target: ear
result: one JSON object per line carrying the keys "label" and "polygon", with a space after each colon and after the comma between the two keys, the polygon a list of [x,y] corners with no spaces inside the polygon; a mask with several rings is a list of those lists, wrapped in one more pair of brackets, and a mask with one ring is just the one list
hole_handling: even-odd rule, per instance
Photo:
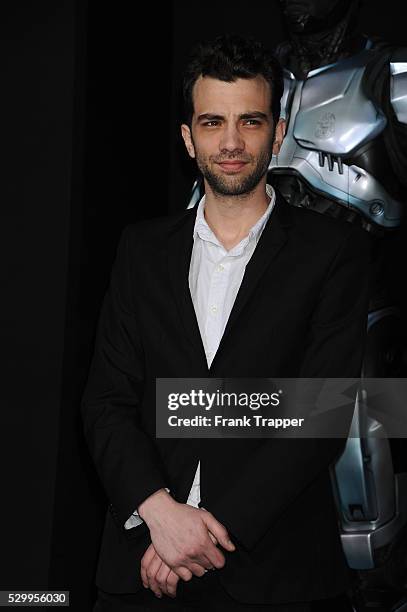
{"label": "ear", "polygon": [[285,119],[280,118],[277,124],[275,131],[273,146],[273,154],[276,155],[279,153],[284,137],[286,130],[286,123]]}
{"label": "ear", "polygon": [[182,123],[181,128],[181,132],[187,151],[191,158],[195,158],[195,151],[191,135],[191,131],[188,125]]}

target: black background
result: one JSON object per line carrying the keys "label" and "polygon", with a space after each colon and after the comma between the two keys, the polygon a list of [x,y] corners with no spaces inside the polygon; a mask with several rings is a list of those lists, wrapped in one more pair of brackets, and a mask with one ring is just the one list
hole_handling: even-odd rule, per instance
{"label": "black background", "polygon": [[[1,151],[1,245],[3,250],[2,315],[1,498],[0,589],[70,589],[72,610],[90,610],[96,561],[105,508],[104,495],[84,447],[78,410],[90,358],[96,321],[121,229],[129,223],[184,208],[194,173],[182,149],[177,118],[179,80],[191,43],[229,31],[255,35],[272,47],[284,38],[277,0],[196,2],[168,1],[159,5],[151,3],[57,0],[15,0],[0,3]],[[402,44],[405,30],[401,1],[366,1],[363,11],[364,30]]]}

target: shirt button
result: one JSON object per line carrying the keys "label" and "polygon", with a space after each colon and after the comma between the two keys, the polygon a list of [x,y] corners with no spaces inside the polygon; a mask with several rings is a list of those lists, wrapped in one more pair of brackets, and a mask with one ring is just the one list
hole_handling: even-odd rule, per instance
{"label": "shirt button", "polygon": [[225,269],[223,265],[221,264],[220,263],[217,267],[217,271],[221,272],[222,271]]}
{"label": "shirt button", "polygon": [[216,313],[218,309],[216,305],[212,305],[210,308],[210,309],[212,313]]}

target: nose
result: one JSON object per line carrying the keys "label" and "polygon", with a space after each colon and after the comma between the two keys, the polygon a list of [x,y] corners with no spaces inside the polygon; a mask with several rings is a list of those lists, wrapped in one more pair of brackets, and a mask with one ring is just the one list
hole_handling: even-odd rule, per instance
{"label": "nose", "polygon": [[228,152],[243,151],[245,147],[244,140],[237,126],[231,123],[225,125],[219,144],[219,147],[222,152]]}

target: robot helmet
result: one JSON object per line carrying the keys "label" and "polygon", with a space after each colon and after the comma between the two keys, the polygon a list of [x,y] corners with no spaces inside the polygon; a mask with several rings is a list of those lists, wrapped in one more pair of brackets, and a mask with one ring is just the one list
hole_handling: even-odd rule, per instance
{"label": "robot helmet", "polygon": [[288,28],[294,34],[312,34],[328,30],[344,18],[345,18],[353,4],[355,9],[360,5],[360,0],[280,0],[283,10]]}

